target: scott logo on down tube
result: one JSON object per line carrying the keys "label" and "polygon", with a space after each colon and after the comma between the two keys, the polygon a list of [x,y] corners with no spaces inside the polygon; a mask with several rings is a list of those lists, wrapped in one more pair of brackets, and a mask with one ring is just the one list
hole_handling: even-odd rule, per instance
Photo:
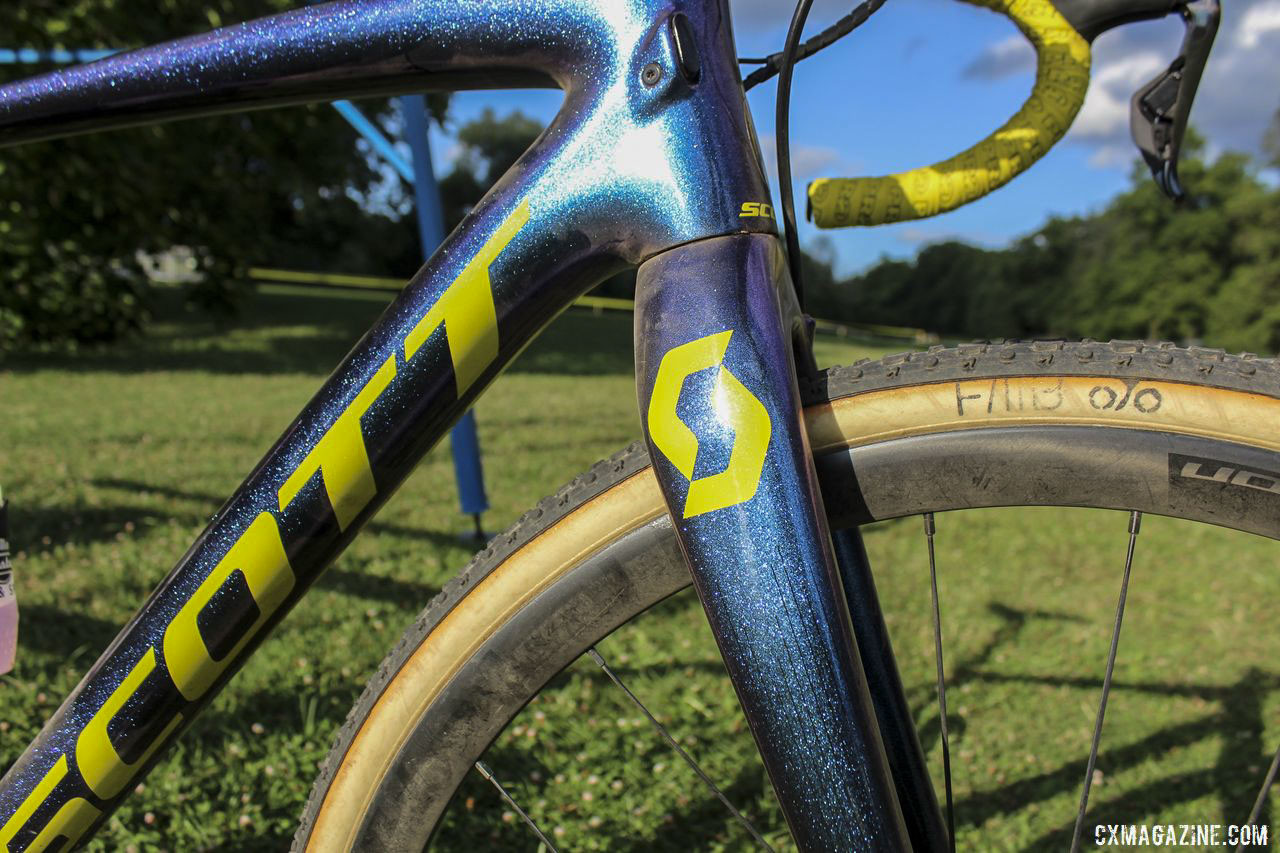
{"label": "scott logo on down tube", "polygon": [[[257,515],[165,627],[161,641],[148,648],[75,736],[74,745],[62,754],[0,828],[0,853],[71,847],[103,813],[102,805],[120,795],[155,751],[169,738],[191,705],[200,701],[284,601],[297,583],[275,513],[264,510]],[[460,398],[498,356],[498,330],[489,267],[531,219],[527,200],[513,210],[403,340],[403,358],[407,364],[442,326],[454,369],[457,393]],[[339,527],[346,530],[378,493],[361,420],[397,376],[397,355],[391,353],[278,489],[278,508],[283,512],[318,473]],[[171,710],[141,715],[126,706],[155,708],[159,704]]]}
{"label": "scott logo on down tube", "polygon": [[[690,483],[683,511],[684,519],[739,504],[751,499],[757,491],[771,434],[771,422],[765,407],[729,370],[723,361],[733,331],[728,329],[670,349],[660,363],[647,413],[647,427],[654,445]],[[718,474],[693,479],[699,444],[698,438],[677,414],[677,405],[685,380],[694,373],[717,366],[719,370],[712,396],[712,405],[719,421],[734,432],[733,445],[727,467]]]}

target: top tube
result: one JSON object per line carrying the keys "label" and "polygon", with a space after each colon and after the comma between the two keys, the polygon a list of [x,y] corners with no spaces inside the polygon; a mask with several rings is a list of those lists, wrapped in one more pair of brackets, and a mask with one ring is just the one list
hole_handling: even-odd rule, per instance
{"label": "top tube", "polygon": [[[0,87],[0,146],[160,120],[311,101],[440,90],[558,87],[569,93],[616,79],[619,67],[635,61],[637,52],[656,38],[655,26],[674,6],[662,0],[620,0],[605,4],[576,0],[343,0],[309,7],[114,56],[99,61]],[[678,3],[706,17],[718,0]]]}
{"label": "top tube", "polygon": [[[562,88],[567,97],[557,118],[506,179],[554,160],[562,166],[561,195],[622,200],[607,236],[578,225],[593,245],[609,244],[623,262],[636,264],[666,248],[705,237],[734,232],[775,232],[759,148],[737,72],[727,0],[384,0],[342,0],[252,21],[0,86],[0,147],[131,125],[311,101],[441,89],[544,86]],[[682,17],[697,36],[691,57],[682,56],[672,22]],[[652,212],[626,202],[640,196]]]}

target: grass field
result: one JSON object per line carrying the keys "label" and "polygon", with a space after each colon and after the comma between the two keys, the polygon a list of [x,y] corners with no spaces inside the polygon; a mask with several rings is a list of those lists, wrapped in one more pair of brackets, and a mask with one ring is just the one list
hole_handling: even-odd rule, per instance
{"label": "grass field", "polygon": [[[277,289],[258,296],[236,324],[223,328],[171,311],[144,339],[104,352],[32,356],[0,362],[0,483],[11,498],[22,628],[18,668],[0,679],[0,756],[7,767],[380,309],[377,298],[303,296]],[[1063,849],[1070,836],[1102,675],[1126,539],[1123,513],[1022,509],[939,516],[938,539],[958,822],[962,849]],[[92,850],[277,850],[286,847],[317,767],[369,674],[422,607],[468,560],[447,449],[433,450],[401,491],[113,817]],[[1089,823],[1242,823],[1280,736],[1280,667],[1270,629],[1279,597],[1276,551],[1259,539],[1152,518],[1143,525]],[[589,661],[579,661],[523,713],[486,759],[564,849],[749,849],[749,839]],[[576,473],[640,436],[631,376],[629,315],[569,313],[520,359],[477,406],[492,508],[484,523],[497,531]],[[786,834],[696,600],[685,593],[603,642],[600,649],[774,843],[786,848]],[[867,541],[886,609],[911,704],[932,764],[940,769],[926,559],[918,518],[870,528]],[[473,778],[462,793],[441,848],[533,850],[537,846],[484,782]],[[819,358],[833,364],[876,353],[858,346],[823,342]]]}

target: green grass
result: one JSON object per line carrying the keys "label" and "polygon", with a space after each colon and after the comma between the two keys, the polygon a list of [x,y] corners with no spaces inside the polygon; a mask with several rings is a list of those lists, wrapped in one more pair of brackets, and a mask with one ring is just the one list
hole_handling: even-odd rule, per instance
{"label": "green grass", "polygon": [[[10,763],[381,308],[378,299],[302,296],[280,289],[258,296],[237,324],[224,328],[170,310],[145,339],[102,352],[24,357],[0,363],[0,481],[11,500],[22,630],[18,669],[0,680],[0,758]],[[1113,513],[1024,509],[940,516],[938,538],[960,844],[967,849],[1062,849],[1073,822],[1123,558],[1126,518]],[[422,607],[468,559],[447,450],[432,451],[401,491],[111,819],[92,849],[280,849],[286,846],[319,762],[369,674]],[[1143,527],[1091,811],[1091,823],[1242,822],[1280,734],[1280,667],[1265,629],[1275,622],[1276,554],[1259,539],[1152,518]],[[589,661],[573,665],[501,738],[486,758],[522,802],[569,849],[745,849],[749,840]],[[478,414],[492,504],[485,526],[501,530],[536,500],[640,434],[631,375],[630,317],[573,312],[562,317],[480,401]],[[682,594],[602,643],[601,650],[773,842],[786,847],[785,831],[695,598]],[[866,536],[911,703],[937,779],[941,779],[925,552],[918,519],[876,525]],[[534,849],[529,836],[482,780],[467,782],[442,844],[445,849]],[[875,352],[825,340],[818,351],[823,363],[846,362]]]}

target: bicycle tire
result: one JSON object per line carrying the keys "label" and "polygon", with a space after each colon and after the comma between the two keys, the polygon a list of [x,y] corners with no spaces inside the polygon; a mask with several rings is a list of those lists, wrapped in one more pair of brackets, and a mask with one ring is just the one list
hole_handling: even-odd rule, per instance
{"label": "bicycle tire", "polygon": [[[1140,510],[1280,537],[1280,368],[1273,360],[1166,344],[1085,341],[981,344],[903,354],[829,370],[801,390],[827,511],[836,527],[926,512],[990,506],[1051,505]],[[294,849],[422,849],[459,781],[508,722],[552,677],[615,628],[690,582],[643,448],[639,442],[596,466],[532,510],[486,548],[427,608],[383,662],[338,734],[304,811]]]}

